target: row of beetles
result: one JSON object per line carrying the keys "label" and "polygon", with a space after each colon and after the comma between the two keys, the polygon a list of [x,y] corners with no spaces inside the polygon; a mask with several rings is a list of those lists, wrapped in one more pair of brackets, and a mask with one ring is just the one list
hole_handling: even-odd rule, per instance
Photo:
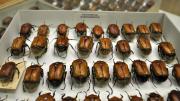
{"label": "row of beetles", "polygon": [[[169,75],[168,69],[165,62],[161,60],[157,60],[151,61],[150,70],[149,71],[145,61],[139,60],[132,60],[132,69],[130,73],[127,63],[119,61],[114,62],[113,71],[113,76],[114,86],[117,80],[119,84],[125,85],[129,84],[131,80],[131,73],[133,80],[141,82],[146,82],[151,76],[154,85],[154,81],[163,82],[167,80]],[[138,46],[143,54],[147,55],[151,53],[150,37],[156,41],[160,40],[162,36],[162,29],[160,23],[151,23],[148,30],[147,25],[139,25],[135,31],[132,24],[123,24],[121,31],[125,39],[118,41],[116,45],[116,49],[123,57],[127,57],[131,54],[132,50],[130,48],[129,43],[134,37],[138,32]],[[98,55],[107,55],[111,52],[113,58],[112,47],[112,43],[111,38],[115,38],[120,35],[120,31],[118,25],[114,24],[110,24],[108,27],[107,32],[110,38],[105,38],[103,36],[104,32],[101,26],[95,25],[92,30],[92,36],[86,36],[87,32],[87,26],[84,22],[80,22],[75,26],[75,30],[80,39],[78,43],[78,49],[79,55],[77,52],[78,58],[80,53],[80,55],[87,56],[91,53],[93,45],[93,37],[99,40],[98,44],[99,46],[98,51]],[[26,71],[23,82],[23,87],[24,91],[33,92],[36,90],[44,73],[43,72],[42,65],[36,64],[37,65],[32,65],[27,68]],[[15,38],[10,48],[11,56],[24,56],[25,52],[25,47],[27,46],[26,41],[32,32],[34,25],[26,23],[21,26],[20,33],[20,37]],[[48,39],[49,29],[48,25],[43,24],[38,28],[38,32],[37,36],[33,40],[30,49],[33,54],[37,59],[43,55],[47,50]],[[90,74],[88,63],[83,59],[74,60],[71,66],[70,72],[72,80],[78,83],[83,83],[88,80],[91,81],[89,76]],[[50,65],[47,79],[48,85],[50,84],[54,87],[58,87],[63,81],[65,85],[66,71],[66,65],[61,62],[55,62]],[[92,71],[93,90],[97,93],[97,92],[94,88],[96,82],[105,82],[110,80],[109,65],[104,61],[98,61],[93,64]],[[60,53],[64,52],[67,54],[68,45],[73,46],[69,44],[69,40],[67,36],[68,30],[69,27],[65,24],[60,24],[57,29],[58,37],[56,38],[55,47],[56,53],[61,57]],[[161,58],[168,62],[174,60],[176,56],[175,50],[170,42],[161,42],[158,46],[158,52]],[[11,61],[2,65],[0,72],[0,77],[1,81],[9,82],[12,81],[16,70],[19,72],[17,68],[18,62],[17,64]],[[173,66],[172,74],[176,79],[178,84],[180,84],[180,64],[178,63]],[[172,94],[178,98],[179,90],[178,93]],[[108,85],[111,90],[111,95],[113,91],[111,87],[108,82]],[[76,101],[74,100],[63,100],[66,101]],[[73,81],[71,87],[73,87]],[[40,99],[36,101],[41,101]],[[88,89],[89,91],[90,85]],[[47,95],[50,96],[50,94]]]}

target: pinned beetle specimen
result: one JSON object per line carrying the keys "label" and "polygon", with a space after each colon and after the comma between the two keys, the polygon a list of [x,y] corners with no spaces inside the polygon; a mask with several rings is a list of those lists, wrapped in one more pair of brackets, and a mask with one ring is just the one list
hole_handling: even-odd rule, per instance
{"label": "pinned beetle specimen", "polygon": [[172,90],[168,95],[167,101],[180,101],[180,91],[178,90]]}
{"label": "pinned beetle specimen", "polygon": [[129,98],[130,101],[143,101],[142,95],[139,90],[135,89],[139,92],[140,97],[136,95],[131,96],[129,95],[128,94],[126,91],[127,94]]}
{"label": "pinned beetle specimen", "polygon": [[62,100],[60,101],[77,101],[78,94],[82,92],[78,92],[76,96],[74,98],[69,96],[65,97],[65,94],[63,94],[61,98]]}
{"label": "pinned beetle specimen", "polygon": [[117,38],[120,34],[119,26],[116,24],[111,24],[108,26],[107,33],[108,33],[110,37],[115,38]]}
{"label": "pinned beetle specimen", "polygon": [[107,97],[108,101],[124,101],[122,100],[123,98],[122,94],[120,98],[116,96],[114,96],[110,98],[109,95],[110,97],[110,92],[106,91],[109,93]]}
{"label": "pinned beetle specimen", "polygon": [[[67,50],[69,46],[70,45],[72,49],[76,52],[74,48],[73,47],[69,42],[69,40],[73,40],[72,39],[68,39],[68,37],[66,36],[59,36],[56,41],[54,46],[55,50],[54,48],[54,54],[56,50],[56,53],[57,51],[58,56],[65,58],[67,55]],[[65,56],[64,57],[59,53],[64,53],[62,52],[66,52]],[[76,53],[76,54],[77,54],[78,53]]]}
{"label": "pinned beetle specimen", "polygon": [[139,36],[138,40],[137,41],[137,45],[138,47],[144,55],[149,55],[151,53],[152,49],[151,44],[149,38],[143,36]]}
{"label": "pinned beetle specimen", "polygon": [[158,94],[153,92],[154,93],[150,93],[148,98],[147,101],[164,101],[164,100],[162,96]]}
{"label": "pinned beetle specimen", "polygon": [[31,45],[31,51],[35,57],[37,59],[43,55],[47,50],[48,39],[46,37],[42,36],[36,36],[33,40],[32,44]]}
{"label": "pinned beetle specimen", "polygon": [[87,96],[88,95],[86,95],[84,100],[82,101],[101,101],[100,96],[98,95],[91,94]]}
{"label": "pinned beetle specimen", "polygon": [[145,62],[141,60],[134,60],[132,65],[132,69],[133,77],[135,80],[136,81],[137,80],[141,82],[146,82],[150,77],[150,73],[147,66]]}
{"label": "pinned beetle specimen", "polygon": [[20,36],[22,36],[26,39],[29,37],[32,31],[32,27],[34,30],[34,25],[33,25],[29,23],[25,23],[21,25],[20,34]]}
{"label": "pinned beetle specimen", "polygon": [[175,64],[173,67],[172,74],[173,76],[176,80],[179,85],[180,85],[180,64]]}
{"label": "pinned beetle specimen", "polygon": [[[89,77],[90,73],[88,65],[86,61],[87,60],[81,59],[77,59],[73,61],[71,66],[69,67],[71,67],[70,70],[71,77],[78,83],[84,83]],[[73,80],[72,82],[71,89],[72,89],[73,84]],[[90,87],[90,83],[89,86],[88,91]]]}
{"label": "pinned beetle specimen", "polygon": [[125,85],[129,83],[130,83],[131,79],[131,74],[127,64],[125,62],[117,61],[119,62],[114,62],[113,71],[113,76],[114,86],[116,83],[117,80],[120,84]]}
{"label": "pinned beetle specimen", "polygon": [[126,38],[124,39],[128,39],[126,40],[130,41],[134,38],[136,33],[134,28],[132,24],[123,24],[121,30],[122,35]]}
{"label": "pinned beetle specimen", "polygon": [[44,24],[39,26],[37,35],[47,37],[49,33],[49,26]]}
{"label": "pinned beetle specimen", "polygon": [[18,79],[19,77],[20,72],[19,69],[18,70],[17,66],[19,64],[21,63],[18,63],[17,64],[13,62],[8,62],[4,64],[3,64],[0,70],[0,81],[6,82],[10,82],[13,81],[14,76],[17,69],[18,75]]}
{"label": "pinned beetle specimen", "polygon": [[42,79],[44,74],[43,71],[42,67],[41,69],[42,65],[37,65],[39,64],[35,65],[32,65],[28,67],[27,68],[24,76],[23,83],[23,91],[34,92],[37,88],[40,82],[42,76]]}
{"label": "pinned beetle specimen", "polygon": [[[49,83],[54,87],[58,87],[63,81],[65,85],[65,82],[65,80],[67,72],[66,71],[66,65],[64,63],[60,62],[54,62],[56,63],[52,63],[49,67],[49,72],[47,73],[48,77],[47,79],[48,83]],[[63,89],[65,89],[65,86],[64,87]]]}
{"label": "pinned beetle specimen", "polygon": [[[103,61],[99,61],[95,62],[92,68],[92,73],[93,85],[93,89],[96,94],[96,92],[94,86],[96,85],[96,81],[101,82],[99,83],[104,82],[105,82],[109,80],[110,78],[109,67],[107,63]],[[110,85],[109,86],[109,82],[108,85],[111,90],[111,95],[113,91]]]}
{"label": "pinned beetle specimen", "polygon": [[87,34],[87,30],[88,26],[83,22],[79,22],[77,25],[76,23],[75,30],[77,34],[77,36],[87,35],[85,34]]}
{"label": "pinned beetle specimen", "polygon": [[164,61],[160,60],[155,60],[151,62],[150,68],[152,79],[154,79],[158,82],[163,82],[167,80],[169,75],[168,68],[166,68],[166,65]]}
{"label": "pinned beetle specimen", "polygon": [[94,37],[98,39],[103,36],[101,35],[104,35],[104,32],[102,27],[98,25],[95,25],[92,30],[91,34],[94,36],[96,36]]}
{"label": "pinned beetle specimen", "polygon": [[161,42],[158,46],[158,52],[160,57],[164,60],[168,62],[170,62],[170,61],[174,60],[174,59],[176,55],[175,50],[173,46],[170,42]]}
{"label": "pinned beetle specimen", "polygon": [[[25,54],[25,47],[29,47],[28,48],[30,47],[24,42],[26,41],[24,37],[20,36],[21,37],[18,37],[14,39],[12,44],[10,48],[12,50],[9,51],[11,52],[11,56],[20,56],[20,55],[24,56]],[[8,51],[9,49],[9,48],[7,49]]]}
{"label": "pinned beetle specimen", "polygon": [[37,96],[36,101],[56,101],[54,97],[55,95],[55,91],[52,97],[51,93],[46,93],[41,95],[41,93],[40,91],[38,98]]}
{"label": "pinned beetle specimen", "polygon": [[160,23],[151,23],[149,27],[149,29],[151,33],[151,35],[150,35],[153,40],[157,41],[161,38],[162,34],[162,28]]}
{"label": "pinned beetle specimen", "polygon": [[60,24],[59,26],[58,24],[57,33],[59,36],[66,36],[68,31],[68,27],[69,28],[66,24]]}
{"label": "pinned beetle specimen", "polygon": [[78,52],[82,55],[83,55],[90,56],[88,55],[92,52],[93,44],[94,46],[93,39],[91,36],[81,36],[77,46],[78,48]]}
{"label": "pinned beetle specimen", "polygon": [[97,55],[101,54],[102,55],[108,55],[111,51],[112,53],[111,52],[112,56],[113,59],[113,46],[110,38],[100,38],[99,41],[96,46],[96,50],[97,52],[97,47],[99,44],[98,53]]}
{"label": "pinned beetle specimen", "polygon": [[139,36],[143,36],[147,38],[149,38],[150,34],[150,33],[147,26],[145,25],[138,25],[136,31],[138,35],[139,33]]}
{"label": "pinned beetle specimen", "polygon": [[123,57],[124,58],[129,56],[132,51],[130,47],[129,42],[126,40],[119,40],[116,45],[116,51],[118,51]]}

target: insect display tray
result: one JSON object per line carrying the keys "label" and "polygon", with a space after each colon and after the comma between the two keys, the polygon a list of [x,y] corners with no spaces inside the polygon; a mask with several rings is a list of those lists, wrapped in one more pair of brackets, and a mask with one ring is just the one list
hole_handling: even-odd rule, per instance
{"label": "insect display tray", "polygon": [[[48,46],[48,50],[39,60],[40,64],[46,63],[42,67],[44,70],[44,80],[48,79],[47,78],[47,73],[49,69],[49,65],[54,62],[59,61],[65,63],[66,67],[67,74],[66,81],[66,87],[65,91],[60,89],[64,87],[63,82],[58,88],[54,89],[50,86],[52,92],[56,90],[55,100],[61,101],[61,96],[64,92],[67,96],[75,97],[78,92],[86,90],[88,87],[88,83],[83,84],[79,85],[75,84],[72,91],[71,89],[70,66],[73,60],[77,59],[75,52],[69,46],[67,56],[66,58],[61,58],[54,54],[54,46],[55,40],[52,40],[57,37],[56,29],[58,25],[62,23],[66,23],[70,28],[67,36],[71,39],[77,39],[75,40],[70,40],[70,44],[77,50],[77,43],[79,39],[73,27],[79,22],[83,22],[87,24],[88,28],[87,35],[90,35],[91,30],[94,25],[98,24],[102,26],[105,32],[109,24],[114,23],[119,25],[119,29],[125,23],[132,23],[135,29],[139,24],[144,24],[148,26],[153,22],[157,22],[162,24],[163,30],[163,34],[166,40],[170,41],[174,46],[176,50],[177,57],[180,58],[180,48],[178,44],[180,42],[179,40],[180,34],[165,14],[157,13],[132,13],[110,12],[99,12],[77,11],[19,11],[14,17],[11,23],[7,29],[4,35],[0,41],[0,47],[1,45],[0,52],[1,52],[0,59],[0,63],[3,64],[11,54],[5,50],[10,47],[13,39],[20,35],[19,34],[20,28],[22,24],[28,22],[32,24],[37,26],[41,25],[45,23],[45,24],[49,25],[50,29],[50,33],[48,37],[49,41]],[[128,101],[128,97],[124,91],[127,91],[129,95],[139,95],[135,89],[139,89],[142,94],[144,100],[148,99],[147,98],[149,93],[153,92],[157,92],[162,95],[166,100],[167,94],[173,89],[179,88],[173,77],[171,75],[172,68],[168,67],[169,69],[169,77],[172,82],[172,86],[170,86],[170,82],[167,80],[166,82],[159,84],[155,83],[157,88],[154,87],[151,80],[145,83],[137,84],[132,80],[134,87],[130,84],[124,87],[117,85],[113,87],[113,91],[114,91],[113,95],[120,97],[120,94],[124,95],[123,100]],[[21,80],[18,87],[16,91],[11,93],[5,93],[4,91],[0,91],[0,96],[2,97],[8,94],[8,101],[13,101],[16,99],[22,100],[25,99],[29,99],[29,101],[34,101],[38,95],[40,91],[46,92],[50,92],[47,83],[42,84],[42,79],[36,92],[33,93],[23,92],[22,80]],[[150,55],[146,57],[142,55],[140,51],[137,47],[137,35],[131,43],[130,41],[130,46],[134,54],[131,54],[129,58],[133,60],[140,59],[145,61],[147,59],[151,61],[158,59],[160,59],[157,48],[159,42],[154,42],[156,41],[151,40],[152,47],[152,51]],[[113,60],[109,60],[111,57],[111,55],[104,57],[97,57],[97,53],[95,53],[95,50],[97,42],[95,39],[94,46],[92,52],[86,60],[91,71],[91,69],[94,63],[99,60],[102,60],[108,63],[110,70],[111,77],[112,79]],[[103,101],[107,101],[106,96],[109,94],[105,91],[111,91],[106,84],[102,86],[95,86],[95,89],[100,91],[100,97]],[[123,61],[122,58],[118,56],[115,50],[115,45],[117,41],[123,39],[122,33],[118,38],[112,39],[113,43],[114,61]],[[26,62],[26,66],[29,66],[33,63],[37,63],[33,56],[28,57],[27,55],[23,57]],[[31,41],[26,41],[29,47],[34,37],[37,36],[37,27],[35,27],[29,39]],[[83,100],[86,94],[82,93],[79,94],[77,99]],[[132,63],[128,58],[124,61],[128,64],[130,71]],[[87,93],[88,95],[94,93],[92,87],[92,81],[91,84],[91,89]],[[171,66],[177,62],[175,59],[174,61],[166,65]],[[150,67],[150,62],[146,61],[148,68]],[[110,85],[112,86],[113,81],[111,78]],[[16,59],[12,58],[10,59],[15,61]],[[104,36],[107,37],[107,32]]]}

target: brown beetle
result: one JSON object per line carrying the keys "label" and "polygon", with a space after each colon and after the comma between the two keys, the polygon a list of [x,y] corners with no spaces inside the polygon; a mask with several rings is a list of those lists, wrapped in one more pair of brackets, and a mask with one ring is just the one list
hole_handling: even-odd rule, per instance
{"label": "brown beetle", "polygon": [[12,43],[11,47],[6,50],[12,49],[9,51],[11,52],[11,56],[22,56],[20,55],[24,56],[25,54],[25,47],[29,47],[28,48],[30,47],[24,42],[26,41],[24,37],[20,36],[20,37],[15,38]]}
{"label": "brown beetle", "polygon": [[129,95],[128,94],[125,90],[125,92],[126,92],[130,101],[143,101],[142,95],[139,90],[135,89],[139,92],[140,97],[136,95],[131,96]]}
{"label": "brown beetle", "polygon": [[77,23],[75,27],[75,32],[76,30],[77,36],[87,35],[85,34],[87,34],[87,30],[88,26],[83,22],[78,22],[80,23]]}
{"label": "brown beetle", "polygon": [[113,58],[113,46],[110,38],[100,38],[99,41],[96,46],[96,50],[97,52],[97,47],[99,44],[98,53],[97,55],[101,54],[102,55],[108,55],[111,51],[112,53],[111,52]]}
{"label": "brown beetle", "polygon": [[20,34],[20,36],[22,36],[26,39],[29,37],[32,32],[32,27],[34,30],[34,25],[33,25],[29,23],[25,23],[21,25]]}
{"label": "brown beetle", "polygon": [[152,92],[154,93],[150,93],[148,98],[147,101],[164,101],[164,98],[160,95],[156,93]]}
{"label": "brown beetle", "polygon": [[[60,62],[56,62],[52,63],[49,67],[49,72],[47,73],[48,77],[47,79],[50,84],[54,87],[58,87],[63,81],[65,85],[65,82],[65,80],[67,72],[66,71],[66,65],[64,63]],[[65,89],[65,86],[64,87],[63,89]]]}
{"label": "brown beetle", "polygon": [[178,90],[172,90],[168,95],[167,101],[180,101],[180,91]]}
{"label": "brown beetle", "polygon": [[108,33],[110,37],[115,38],[117,38],[120,34],[119,26],[116,24],[111,24],[108,26],[107,33]]}
{"label": "brown beetle", "polygon": [[87,96],[88,95],[86,95],[84,100],[82,101],[101,101],[100,96],[98,95],[91,94]]}
{"label": "brown beetle", "polygon": [[34,92],[37,88],[40,82],[42,76],[43,79],[44,72],[43,74],[43,69],[41,67],[43,66],[36,64],[38,65],[32,65],[28,67],[27,68],[24,76],[23,83],[23,91]]}
{"label": "brown beetle", "polygon": [[117,61],[119,62],[114,62],[113,71],[113,77],[114,85],[115,85],[116,81],[120,81],[118,82],[123,85],[128,84],[131,80],[131,74],[127,64],[125,62]]}
{"label": "brown beetle", "polygon": [[[54,48],[54,53],[55,53],[59,54],[57,55],[64,58],[67,56],[67,50],[69,46],[70,45],[72,49],[76,52],[74,48],[73,47],[69,42],[69,40],[74,40],[72,39],[68,39],[68,37],[66,36],[59,36],[56,41],[54,46],[55,50]],[[59,53],[64,53],[65,51],[65,56],[61,56],[64,55]],[[76,54],[77,54],[78,53],[76,53]]]}
{"label": "brown beetle", "polygon": [[153,40],[157,41],[161,38],[162,34],[162,28],[160,23],[151,23],[149,27],[149,29],[151,33],[151,35],[150,35]]}
{"label": "brown beetle", "polygon": [[81,55],[85,55],[87,56],[92,52],[93,44],[94,46],[93,39],[91,36],[81,36],[79,41],[77,45],[78,49],[78,51]]}
{"label": "brown beetle", "polygon": [[47,37],[49,33],[49,26],[44,24],[39,26],[37,35]]}
{"label": "brown beetle", "polygon": [[76,96],[74,98],[70,96],[65,97],[65,94],[62,95],[61,100],[62,101],[77,101],[78,94],[82,92],[78,92]]}
{"label": "brown beetle", "polygon": [[150,69],[152,78],[159,82],[163,82],[167,80],[169,75],[168,68],[166,66],[165,62],[161,60],[155,60],[151,62]]}
{"label": "brown beetle", "polygon": [[123,98],[122,94],[120,98],[115,96],[114,96],[110,98],[110,94],[111,95],[109,91],[106,92],[108,92],[108,96],[107,97],[108,101],[124,101],[122,100]]}
{"label": "brown beetle", "polygon": [[33,40],[31,46],[31,51],[33,54],[37,59],[43,55],[47,50],[48,39],[46,37],[42,36],[36,36]]}
{"label": "brown beetle", "polygon": [[41,95],[41,93],[40,91],[38,98],[37,96],[36,101],[56,101],[54,97],[55,95],[55,91],[52,97],[51,93],[46,93]]}
{"label": "brown beetle", "polygon": [[137,80],[141,82],[146,82],[150,77],[150,73],[146,64],[147,63],[141,60],[134,60],[132,66],[132,70],[133,76],[136,82],[136,80]]}
{"label": "brown beetle", "polygon": [[99,39],[103,34],[104,36],[104,32],[102,27],[98,25],[95,25],[92,30],[91,34],[94,36],[95,36],[95,38]]}
{"label": "brown beetle", "polygon": [[[70,73],[72,78],[78,83],[83,83],[89,78],[90,72],[88,65],[86,61],[87,60],[81,59],[77,59],[73,61],[71,66],[70,67]],[[71,89],[72,89],[73,84],[73,80],[72,82]],[[89,83],[89,87],[87,91],[90,89],[90,85]]]}
{"label": "brown beetle", "polygon": [[119,40],[116,45],[116,51],[118,51],[123,57],[124,58],[129,56],[132,51],[130,47],[129,42],[126,40]]}
{"label": "brown beetle", "polygon": [[[92,68],[92,73],[93,85],[93,89],[96,94],[96,92],[94,86],[96,85],[96,81],[101,82],[105,82],[109,80],[110,78],[109,67],[107,63],[103,61],[99,61],[95,62]],[[112,92],[113,92],[111,87],[110,86],[108,82],[108,85]]]}
{"label": "brown beetle", "polygon": [[17,64],[13,62],[8,62],[4,64],[3,64],[0,70],[0,80],[4,82],[9,82],[13,81],[14,76],[17,69],[18,75],[18,79],[19,77],[20,72],[19,69],[18,70],[17,66],[19,64],[21,63],[18,63]]}
{"label": "brown beetle", "polygon": [[132,41],[132,40],[135,36],[136,33],[134,28],[132,24],[130,24],[126,23],[128,24],[123,24],[121,30],[122,35],[126,38],[125,39],[129,40],[127,41]]}
{"label": "brown beetle", "polygon": [[147,26],[145,25],[138,25],[136,31],[138,35],[139,33],[139,36],[143,36],[147,38],[149,38],[150,34],[150,33]]}
{"label": "brown beetle", "polygon": [[161,42],[158,46],[158,52],[160,57],[164,60],[168,62],[169,62],[175,59],[176,55],[175,50],[173,46],[170,42]]}
{"label": "brown beetle", "polygon": [[176,80],[179,86],[180,84],[180,64],[175,64],[173,67],[172,74],[173,76]]}
{"label": "brown beetle", "polygon": [[69,28],[66,24],[60,24],[59,26],[58,24],[57,33],[59,36],[66,36],[68,31],[68,27]]}
{"label": "brown beetle", "polygon": [[144,55],[149,55],[151,53],[152,49],[151,44],[149,38],[143,36],[139,36],[138,40],[137,41],[137,46]]}

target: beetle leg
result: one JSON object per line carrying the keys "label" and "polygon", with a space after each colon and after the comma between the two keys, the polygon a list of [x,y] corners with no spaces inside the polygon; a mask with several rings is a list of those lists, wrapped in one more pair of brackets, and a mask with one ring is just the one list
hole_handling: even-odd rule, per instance
{"label": "beetle leg", "polygon": [[78,97],[79,93],[82,93],[82,91],[81,91],[77,93],[75,97],[76,99]]}
{"label": "beetle leg", "polygon": [[41,95],[42,91],[40,91],[39,93],[39,97]]}
{"label": "beetle leg", "polygon": [[67,72],[65,72],[64,76],[64,80],[63,81],[64,85],[63,89],[60,90],[64,90],[66,87],[66,83],[65,83]]}
{"label": "beetle leg", "polygon": [[46,80],[48,87],[48,88],[51,92],[53,90],[50,89],[50,85],[48,79]]}
{"label": "beetle leg", "polygon": [[10,47],[6,49],[7,52],[12,48]]}
{"label": "beetle leg", "polygon": [[110,88],[111,92],[111,94],[113,94],[113,90],[108,81],[108,87]]}
{"label": "beetle leg", "polygon": [[108,101],[109,101],[109,96],[111,95],[109,91],[105,91],[108,93],[107,97]]}
{"label": "beetle leg", "polygon": [[18,68],[16,68],[16,69],[18,73],[18,77],[19,79],[20,72]]}
{"label": "beetle leg", "polygon": [[39,57],[35,57],[36,60],[39,65]]}
{"label": "beetle leg", "polygon": [[142,98],[142,96],[141,92],[137,89],[136,89],[138,92],[141,98]]}
{"label": "beetle leg", "polygon": [[25,87],[23,84],[23,92],[26,92]]}
{"label": "beetle leg", "polygon": [[153,74],[151,74],[152,76],[151,77],[152,83],[155,88],[157,88],[157,87],[154,83],[154,79],[152,78],[154,78]]}
{"label": "beetle leg", "polygon": [[89,87],[88,88],[86,91],[89,91],[90,89],[91,79],[89,79],[88,82]]}
{"label": "beetle leg", "polygon": [[169,82],[170,82],[170,86],[172,86],[172,82],[170,78],[168,78]]}
{"label": "beetle leg", "polygon": [[[97,54],[97,50],[99,42],[96,44],[95,54],[96,52]],[[99,55],[99,54],[98,53],[98,55]]]}
{"label": "beetle leg", "polygon": [[114,80],[113,87],[114,87],[117,81],[117,79],[115,77],[114,79],[113,82]]}
{"label": "beetle leg", "polygon": [[129,100],[131,101],[131,98],[129,94],[125,91],[124,91],[128,96]]}
{"label": "beetle leg", "polygon": [[79,58],[79,57],[78,53],[71,44],[69,44],[74,51],[78,58]]}
{"label": "beetle leg", "polygon": [[72,90],[74,83],[72,77],[71,78],[71,90]]}

